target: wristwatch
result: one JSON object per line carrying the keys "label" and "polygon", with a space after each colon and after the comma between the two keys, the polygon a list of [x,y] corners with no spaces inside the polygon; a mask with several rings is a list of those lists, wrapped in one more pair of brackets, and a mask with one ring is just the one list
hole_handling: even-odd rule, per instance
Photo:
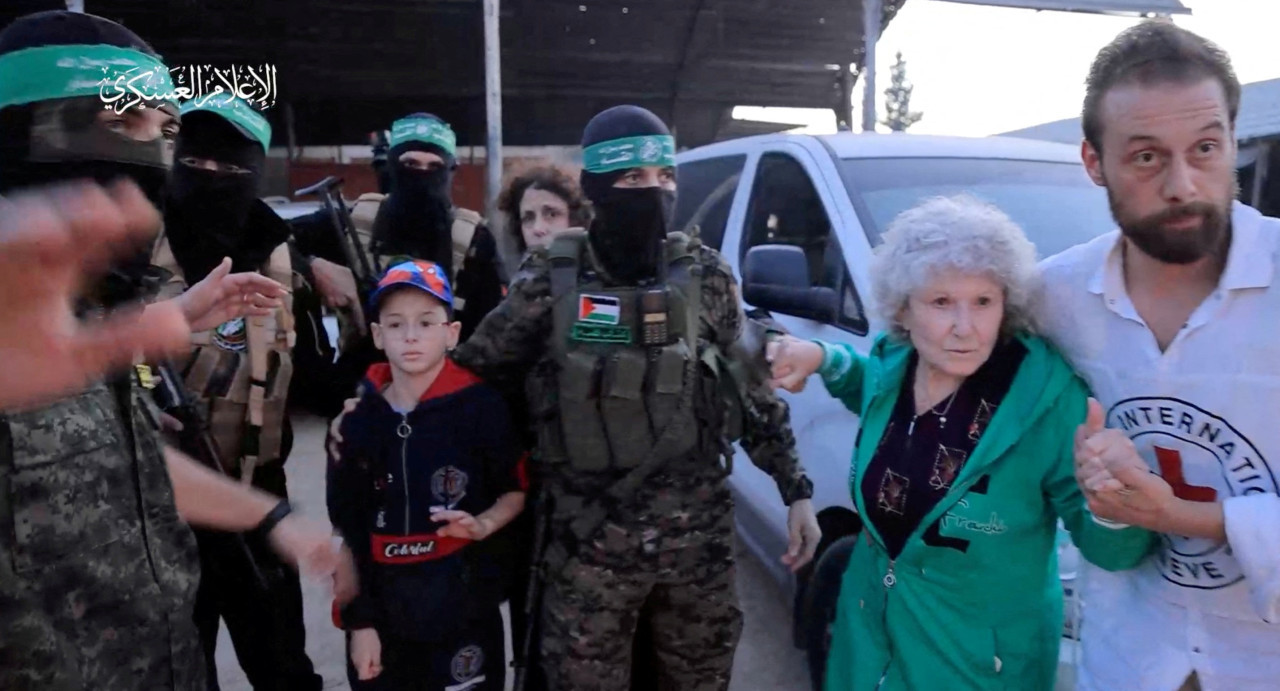
{"label": "wristwatch", "polygon": [[292,512],[292,508],[287,499],[282,499],[250,532],[265,540],[279,523]]}

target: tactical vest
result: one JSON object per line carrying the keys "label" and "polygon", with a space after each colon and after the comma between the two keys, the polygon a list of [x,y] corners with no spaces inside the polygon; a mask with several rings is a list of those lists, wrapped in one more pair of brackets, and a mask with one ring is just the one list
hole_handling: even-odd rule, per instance
{"label": "tactical vest", "polygon": [[[239,471],[242,481],[249,484],[256,464],[280,459],[288,393],[293,372],[292,349],[296,339],[290,293],[285,295],[282,306],[269,316],[235,319],[216,328],[191,336],[194,349],[182,369],[187,388],[203,406],[224,467],[230,472]],[[153,254],[152,263],[173,274],[161,288],[158,300],[177,297],[189,287],[166,239],[161,239]],[[288,245],[282,243],[272,252],[262,273],[291,290],[295,287]]]}
{"label": "tactical vest", "polygon": [[584,230],[574,229],[557,236],[549,249],[554,324],[548,351],[554,376],[543,396],[554,399],[552,414],[537,415],[540,453],[547,464],[566,463],[571,469],[590,472],[633,469],[646,463],[657,452],[667,459],[692,452],[701,437],[693,409],[700,384],[699,343],[702,267],[697,258],[698,241],[673,233],[666,244],[667,283],[651,287],[606,286],[595,272],[581,269],[594,266]]}
{"label": "tactical vest", "polygon": [[[355,226],[364,252],[369,256],[375,265],[373,269],[380,274],[387,269],[395,257],[388,255],[373,256],[372,243],[374,222],[381,204],[387,196],[377,193],[366,193],[358,197],[350,211],[352,222]],[[452,273],[450,280],[455,289],[459,286],[457,279],[467,257],[474,255],[472,245],[476,229],[483,220],[479,214],[470,210],[456,207],[452,210],[453,218],[451,229],[452,243]],[[455,293],[453,306],[456,311],[461,311],[465,308],[466,296]]]}

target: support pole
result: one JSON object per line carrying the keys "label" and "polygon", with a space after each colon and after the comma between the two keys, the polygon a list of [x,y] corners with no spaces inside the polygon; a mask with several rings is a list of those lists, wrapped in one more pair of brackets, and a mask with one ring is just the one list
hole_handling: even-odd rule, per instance
{"label": "support pole", "polygon": [[863,0],[864,20],[864,56],[862,73],[864,90],[863,100],[862,127],[864,132],[874,132],[877,118],[876,105],[876,64],[875,55],[881,27],[882,7],[882,0]]}
{"label": "support pole", "polygon": [[1262,141],[1258,143],[1259,151],[1255,163],[1254,173],[1249,205],[1255,208],[1259,208],[1262,202],[1262,195],[1265,188],[1266,179],[1269,174],[1269,163],[1273,142],[1267,141]]}
{"label": "support pole", "polygon": [[499,27],[500,0],[484,0],[484,33],[487,130],[486,147],[486,198],[485,215],[491,228],[499,222],[496,204],[502,181],[503,166],[500,38]]}
{"label": "support pole", "polygon": [[287,159],[290,164],[298,160],[298,155],[296,143],[295,118],[292,103],[288,101],[284,103],[284,110],[283,114],[285,122]]}
{"label": "support pole", "polygon": [[852,132],[854,127],[853,105],[852,101],[855,91],[856,76],[853,71],[855,65],[842,65],[838,82],[838,102],[835,108],[837,124],[837,130],[843,132]]}

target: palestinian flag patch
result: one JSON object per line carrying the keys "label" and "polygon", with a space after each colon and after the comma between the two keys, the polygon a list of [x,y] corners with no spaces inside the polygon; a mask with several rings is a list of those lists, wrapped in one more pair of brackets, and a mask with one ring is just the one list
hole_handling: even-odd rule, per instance
{"label": "palestinian flag patch", "polygon": [[618,298],[610,296],[592,295],[584,294],[579,296],[579,309],[578,320],[582,322],[615,325],[620,322],[620,302]]}

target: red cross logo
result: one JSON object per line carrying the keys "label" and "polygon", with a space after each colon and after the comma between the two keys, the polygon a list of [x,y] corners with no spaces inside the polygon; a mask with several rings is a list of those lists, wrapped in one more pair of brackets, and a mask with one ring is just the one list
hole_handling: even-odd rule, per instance
{"label": "red cross logo", "polygon": [[1176,450],[1158,447],[1154,449],[1162,476],[1170,485],[1175,496],[1188,501],[1206,503],[1216,501],[1217,491],[1211,487],[1195,486],[1187,483],[1183,474],[1183,464],[1180,452]]}

